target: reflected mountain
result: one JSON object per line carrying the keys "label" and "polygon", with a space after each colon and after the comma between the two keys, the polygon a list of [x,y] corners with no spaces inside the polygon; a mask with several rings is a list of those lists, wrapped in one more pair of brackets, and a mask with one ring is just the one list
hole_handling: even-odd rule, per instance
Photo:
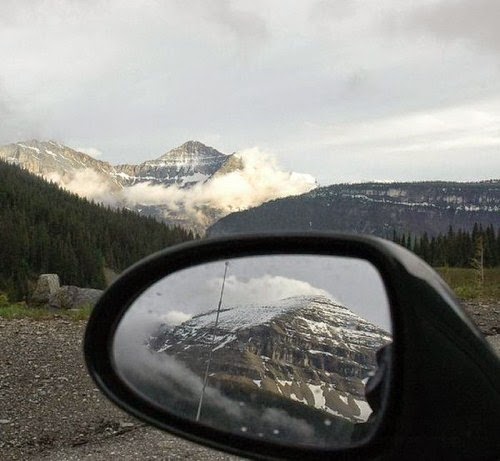
{"label": "reflected mountain", "polygon": [[207,386],[225,395],[255,395],[254,402],[265,397],[276,402],[282,400],[289,405],[296,402],[295,408],[320,410],[323,418],[333,417],[354,423],[366,422],[372,412],[364,394],[366,382],[376,369],[376,352],[392,340],[389,333],[356,315],[343,305],[324,296],[297,296],[266,305],[251,305],[230,307],[221,309],[216,329],[216,310],[201,314],[173,328],[162,326],[161,331],[149,341],[151,349],[168,355],[203,380],[211,350],[213,351],[208,372]]}

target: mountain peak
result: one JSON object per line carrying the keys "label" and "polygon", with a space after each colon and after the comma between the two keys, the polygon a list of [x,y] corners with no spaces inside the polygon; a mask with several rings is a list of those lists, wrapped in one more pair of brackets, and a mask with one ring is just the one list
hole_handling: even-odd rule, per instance
{"label": "mountain peak", "polygon": [[209,146],[207,146],[198,141],[189,140],[180,146],[173,149],[159,158],[163,160],[174,160],[180,162],[190,162],[205,159],[226,157],[226,155]]}
{"label": "mountain peak", "polygon": [[[163,353],[196,374],[191,382],[201,381],[210,356],[210,385],[218,389],[262,389],[262,395],[276,399],[284,399],[282,409],[294,402],[322,411],[319,427],[324,427],[325,417],[346,420],[356,423],[367,421],[372,409],[366,401],[364,392],[366,380],[376,369],[376,351],[392,340],[390,334],[353,313],[348,308],[325,296],[307,295],[286,298],[271,302],[252,305],[240,305],[221,309],[219,315],[214,310],[196,316],[172,328],[164,325],[150,340],[150,348],[159,353]],[[165,381],[166,387],[186,378],[184,374],[178,378],[174,376],[171,384]],[[292,405],[294,414],[298,406]],[[205,405],[211,405],[207,399]],[[234,395],[241,395],[237,390]]]}
{"label": "mountain peak", "polygon": [[204,144],[198,141],[193,140],[189,140],[178,147],[178,149],[182,149],[188,151],[193,151],[207,149],[212,147],[207,146]]}

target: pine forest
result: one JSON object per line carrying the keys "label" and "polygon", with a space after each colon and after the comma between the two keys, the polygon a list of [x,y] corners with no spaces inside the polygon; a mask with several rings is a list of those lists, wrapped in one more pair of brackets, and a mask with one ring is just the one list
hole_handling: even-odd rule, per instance
{"label": "pine forest", "polygon": [[180,227],[170,227],[149,217],[144,217],[125,209],[118,210],[94,203],[63,190],[59,187],[10,164],[0,161],[0,292],[5,292],[11,300],[22,300],[28,296],[39,273],[58,273],[62,284],[96,288],[105,288],[105,268],[119,272],[148,254],[174,244],[193,239],[194,234]]}

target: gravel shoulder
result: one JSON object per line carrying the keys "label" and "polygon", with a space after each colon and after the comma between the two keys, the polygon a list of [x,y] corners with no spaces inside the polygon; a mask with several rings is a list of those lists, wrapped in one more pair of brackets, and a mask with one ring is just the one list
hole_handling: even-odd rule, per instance
{"label": "gravel shoulder", "polygon": [[60,460],[83,459],[103,460],[116,459],[130,460],[185,459],[228,460],[237,458],[193,444],[142,424],[111,404],[94,385],[87,373],[82,356],[82,344],[85,322],[76,322],[59,319],[41,321],[0,319],[0,460]]}
{"label": "gravel shoulder", "polygon": [[494,335],[500,335],[500,301],[466,301],[462,303],[467,313],[472,320],[487,338]]}
{"label": "gravel shoulder", "polygon": [[465,310],[471,319],[485,336],[488,342],[499,357],[500,357],[500,301],[481,301],[477,302],[462,302]]}
{"label": "gravel shoulder", "polygon": [[[104,398],[87,375],[82,354],[82,342],[85,323],[59,319],[36,321],[26,319],[18,320],[0,320],[0,460],[77,460],[81,459],[104,460],[114,459],[131,460],[175,460],[180,459],[235,460],[239,458],[199,446],[144,425],[120,410]],[[500,355],[500,302],[495,302],[465,303],[465,309]]]}

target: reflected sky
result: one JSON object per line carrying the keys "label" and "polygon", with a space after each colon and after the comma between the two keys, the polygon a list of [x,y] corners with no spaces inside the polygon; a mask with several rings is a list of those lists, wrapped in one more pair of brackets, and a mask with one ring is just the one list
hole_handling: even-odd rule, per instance
{"label": "reflected sky", "polygon": [[[303,255],[272,255],[230,259],[229,262],[222,303],[222,308],[250,304],[261,305],[294,296],[313,295],[325,296],[347,307],[355,313],[390,332],[391,328],[388,298],[380,275],[373,265],[364,260],[333,256]],[[127,324],[133,325],[147,317],[152,321],[159,321],[173,325],[181,323],[196,314],[216,309],[219,301],[226,259],[189,268],[170,275],[151,286],[139,297],[127,314]]]}

